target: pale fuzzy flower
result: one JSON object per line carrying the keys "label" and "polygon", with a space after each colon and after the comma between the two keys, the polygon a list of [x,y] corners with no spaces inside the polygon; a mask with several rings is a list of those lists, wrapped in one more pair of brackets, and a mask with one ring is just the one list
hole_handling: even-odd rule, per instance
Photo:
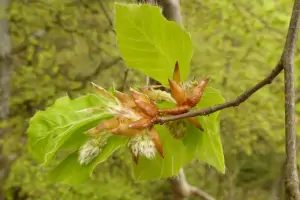
{"label": "pale fuzzy flower", "polygon": [[87,141],[80,149],[79,153],[79,157],[78,159],[81,165],[86,165],[90,163],[95,157],[97,157],[102,150],[102,148],[106,145],[107,141],[107,139],[102,137],[97,137],[99,138],[94,138]]}
{"label": "pale fuzzy flower", "polygon": [[168,127],[170,133],[176,138],[181,138],[185,136],[183,135],[185,135],[187,131],[187,128],[188,122],[184,119],[180,120],[173,121],[166,123],[167,128]]}
{"label": "pale fuzzy flower", "polygon": [[184,87],[187,92],[192,88],[198,85],[196,84],[199,82],[195,81],[189,81],[182,83],[183,89]]}
{"label": "pale fuzzy flower", "polygon": [[171,94],[165,91],[152,89],[148,88],[143,88],[141,89],[145,95],[149,96],[149,98],[155,101],[165,100],[173,103],[176,103],[175,99],[171,96]]}
{"label": "pale fuzzy flower", "polygon": [[131,148],[132,152],[135,156],[139,155],[143,155],[149,159],[153,158],[155,157],[156,149],[154,144],[150,138],[147,134],[142,134],[144,135],[134,137],[129,141],[128,146]]}

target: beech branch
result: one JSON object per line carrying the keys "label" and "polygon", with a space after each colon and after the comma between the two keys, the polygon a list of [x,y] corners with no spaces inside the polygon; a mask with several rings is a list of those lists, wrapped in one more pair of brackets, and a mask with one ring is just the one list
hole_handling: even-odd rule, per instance
{"label": "beech branch", "polygon": [[279,62],[269,75],[261,81],[240,95],[235,99],[228,101],[222,104],[218,104],[213,106],[197,110],[195,110],[182,114],[174,116],[166,117],[161,117],[157,119],[158,124],[159,123],[165,123],[165,122],[177,120],[185,118],[199,116],[208,115],[215,112],[226,108],[238,106],[249,98],[256,92],[265,86],[272,83],[272,82],[276,77],[283,69],[283,65],[281,59]]}

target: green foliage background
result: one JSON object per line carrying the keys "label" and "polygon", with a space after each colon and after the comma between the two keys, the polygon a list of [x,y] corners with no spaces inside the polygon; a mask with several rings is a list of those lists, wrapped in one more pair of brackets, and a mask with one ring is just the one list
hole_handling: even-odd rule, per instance
{"label": "green foliage background", "polygon": [[[36,1],[22,1],[12,0],[9,17],[13,48],[13,60],[14,71],[12,84],[13,94],[10,100],[11,112],[9,120],[1,124],[10,130],[2,142],[4,146],[3,152],[13,162],[7,182],[4,186],[8,199],[137,199],[171,199],[171,191],[168,183],[163,180],[137,183],[132,179],[130,155],[125,150],[118,151],[97,169],[93,179],[84,185],[73,187],[52,183],[46,178],[45,173],[27,152],[27,134],[28,120],[35,112],[53,104],[56,99],[67,94],[73,99],[93,90],[88,82],[92,81],[107,88],[113,83],[117,89],[123,89],[123,82],[126,71],[125,64],[120,58],[120,53],[116,45],[116,39],[110,23],[97,0],[72,1],[68,0]],[[204,1],[181,1],[184,26],[192,38],[194,50],[191,67],[190,79],[201,79],[209,75],[213,78],[209,85],[220,90],[225,99],[232,99],[268,74],[280,58],[292,8],[292,2],[286,0],[274,1]],[[272,84],[258,92],[245,103],[237,107],[221,111],[221,134],[225,157],[226,171],[224,175],[203,163],[196,160],[184,167],[189,182],[199,187],[218,199],[266,199],[277,193],[282,197],[282,166],[284,162],[284,98],[283,77],[281,74]],[[145,76],[134,70],[129,70],[125,87],[145,85]],[[110,18],[114,19],[114,0],[103,1]],[[297,117],[297,133],[300,134],[300,103],[296,105]],[[300,91],[300,69],[296,67],[296,89]],[[300,57],[296,56],[296,66],[300,65]]]}

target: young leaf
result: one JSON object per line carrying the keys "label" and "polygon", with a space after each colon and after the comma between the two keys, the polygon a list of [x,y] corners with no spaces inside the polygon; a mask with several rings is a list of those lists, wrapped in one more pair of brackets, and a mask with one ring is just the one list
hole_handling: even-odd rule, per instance
{"label": "young leaf", "polygon": [[[205,131],[203,132],[196,128],[191,126],[188,130],[188,133],[184,139],[184,144],[189,148],[190,152],[195,152],[190,156],[190,160],[194,156],[200,160],[205,162],[214,167],[218,170],[223,173],[225,172],[225,167],[223,151],[220,135],[219,112],[216,112],[209,115],[210,116],[205,116],[197,117],[199,121],[203,126]],[[210,106],[217,104],[224,103],[224,99],[217,90],[207,87],[200,102],[196,107],[198,109]]]}
{"label": "young leaf", "polygon": [[189,67],[192,55],[192,43],[189,34],[179,25],[173,21],[169,21],[163,17],[159,7],[143,4],[139,5],[133,4],[121,4],[115,3],[116,17],[115,28],[117,36],[117,42],[121,52],[122,56],[128,67],[139,70],[151,77],[162,83],[165,87],[169,87],[168,82],[168,78],[172,78],[175,64],[178,60],[181,74],[181,80],[184,81],[187,79],[189,72]]}
{"label": "young leaf", "polygon": [[206,128],[206,129],[205,133],[200,135],[198,148],[197,149],[197,157],[198,159],[206,162],[210,165],[215,167],[218,170],[223,173],[225,173],[225,167],[223,150],[221,141],[220,136],[220,126],[218,117],[212,116],[207,116],[202,118],[201,122]]}
{"label": "young leaf", "polygon": [[77,99],[71,100],[67,97],[59,98],[54,105],[48,108],[44,111],[38,111],[31,119],[29,123],[28,134],[29,151],[40,161],[46,164],[53,159],[56,153],[60,149],[65,149],[71,151],[77,150],[81,144],[85,142],[88,136],[85,135],[84,132],[96,125],[102,120],[109,118],[112,115],[99,111],[91,116],[91,113],[77,112],[78,111],[90,107],[101,106],[104,104],[98,96],[90,94]]}
{"label": "young leaf", "polygon": [[51,171],[50,170],[49,176],[51,180],[57,182],[61,182],[70,185],[77,185],[82,183],[86,181],[91,175],[93,171],[98,164],[104,162],[114,151],[123,146],[127,144],[128,138],[123,136],[112,136],[108,139],[107,143],[103,149],[99,154],[92,162],[87,165],[80,165],[78,158],[78,151],[74,152],[71,154]]}

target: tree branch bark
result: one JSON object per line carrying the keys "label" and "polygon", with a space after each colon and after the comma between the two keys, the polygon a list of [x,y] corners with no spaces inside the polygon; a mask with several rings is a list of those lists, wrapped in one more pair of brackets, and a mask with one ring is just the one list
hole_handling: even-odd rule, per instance
{"label": "tree branch bark", "polygon": [[297,167],[297,156],[296,139],[295,116],[295,99],[294,76],[294,58],[297,42],[300,23],[300,0],[295,0],[286,41],[283,53],[281,59],[284,68],[285,90],[285,121],[286,143],[286,154],[285,177],[285,187],[286,191],[287,199],[292,200],[296,200],[300,199],[299,183]]}
{"label": "tree branch bark", "polygon": [[251,88],[247,90],[236,98],[236,99],[228,101],[222,104],[218,104],[213,106],[197,110],[195,110],[182,114],[174,116],[168,117],[161,117],[157,119],[157,123],[165,123],[165,122],[177,120],[189,117],[208,115],[215,112],[226,108],[238,106],[239,105],[245,101],[261,88],[268,84],[271,84],[275,77],[283,70],[283,66],[281,62],[279,62],[269,75],[260,82],[255,85]]}

